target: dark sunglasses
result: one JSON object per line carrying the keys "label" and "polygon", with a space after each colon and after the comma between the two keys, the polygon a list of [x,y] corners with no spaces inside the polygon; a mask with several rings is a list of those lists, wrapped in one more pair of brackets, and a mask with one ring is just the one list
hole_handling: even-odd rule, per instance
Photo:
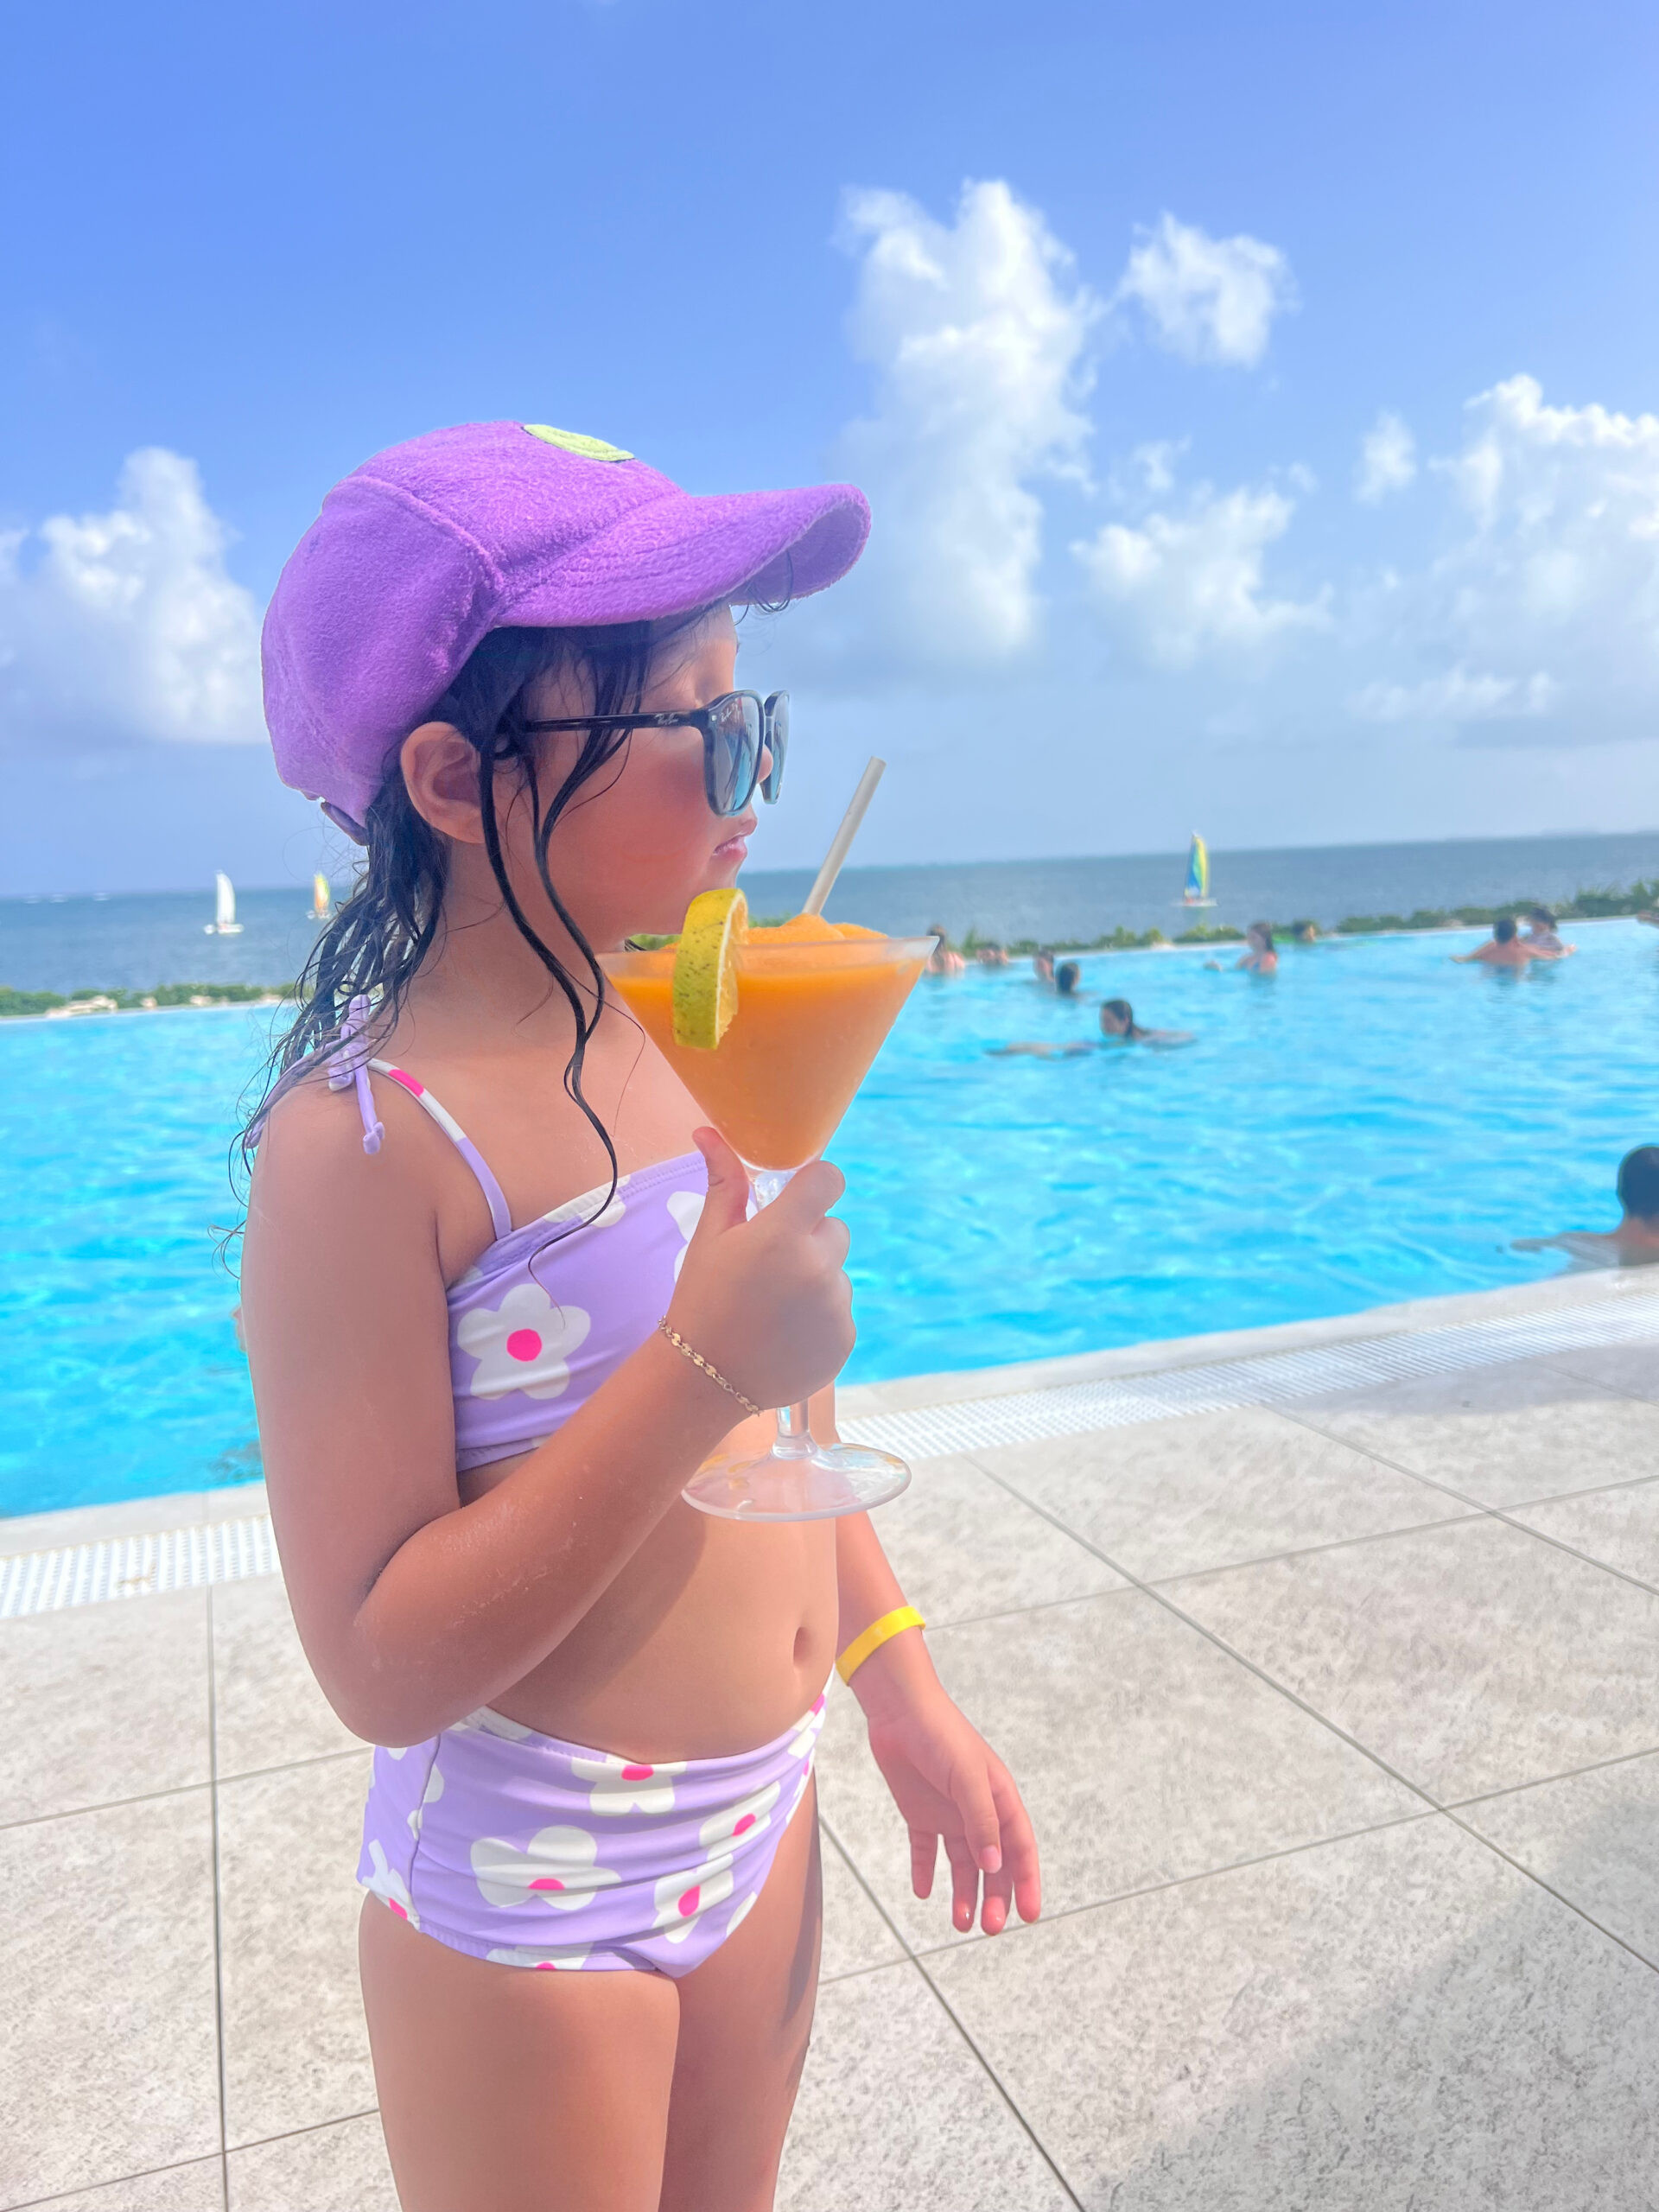
{"label": "dark sunglasses", "polygon": [[[624,715],[588,716],[528,721],[523,726],[527,732],[696,728],[702,737],[705,793],[710,810],[720,817],[738,815],[748,804],[758,785],[769,804],[779,797],[788,743],[789,696],[779,690],[763,700],[758,693],[745,690],[723,695],[700,709]],[[763,780],[760,776],[760,760],[769,751],[772,763]]]}

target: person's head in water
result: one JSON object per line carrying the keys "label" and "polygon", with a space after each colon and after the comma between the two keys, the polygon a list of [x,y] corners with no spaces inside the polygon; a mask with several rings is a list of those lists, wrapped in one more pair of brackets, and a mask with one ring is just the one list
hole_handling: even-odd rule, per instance
{"label": "person's head in water", "polygon": [[1492,940],[1500,944],[1506,944],[1514,941],[1517,934],[1516,923],[1513,918],[1505,916],[1499,918],[1492,925]]}
{"label": "person's head in water", "polygon": [[1033,958],[1033,970],[1040,980],[1052,981],[1054,974],[1054,956],[1052,950],[1046,947],[1039,950]]}
{"label": "person's head in water", "polygon": [[1274,937],[1271,923],[1258,921],[1250,925],[1247,931],[1247,940],[1252,950],[1259,953],[1271,952],[1274,947]]}
{"label": "person's head in water", "polygon": [[1527,910],[1526,918],[1529,926],[1535,931],[1554,931],[1556,926],[1556,918],[1553,912],[1545,906],[1535,905]]}
{"label": "person's head in water", "polygon": [[1294,942],[1300,944],[1310,944],[1317,942],[1319,935],[1318,925],[1313,920],[1305,918],[1295,921],[1292,926],[1292,936]]}
{"label": "person's head in water", "polygon": [[1659,1146],[1647,1145],[1631,1149],[1620,1162],[1617,1177],[1617,1195],[1625,1214],[1659,1231]]}
{"label": "person's head in water", "polygon": [[1135,1018],[1131,1003],[1123,998],[1114,998],[1103,1002],[1099,1011],[1099,1026],[1103,1035],[1110,1038],[1134,1038],[1140,1033]]}
{"label": "person's head in water", "polygon": [[1054,981],[1057,990],[1061,995],[1074,995],[1080,976],[1080,968],[1076,961],[1065,960],[1054,969]]}

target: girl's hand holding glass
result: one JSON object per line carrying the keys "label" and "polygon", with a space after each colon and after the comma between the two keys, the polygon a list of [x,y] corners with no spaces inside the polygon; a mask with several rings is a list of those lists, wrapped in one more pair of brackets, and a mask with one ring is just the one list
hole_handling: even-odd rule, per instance
{"label": "girl's hand holding glass", "polygon": [[671,1327],[734,1388],[766,1410],[802,1402],[835,1379],[854,1346],[850,1285],[843,1269],[849,1235],[844,1224],[827,1214],[846,1187],[839,1170],[820,1160],[801,1170],[772,1203],[749,1217],[750,1181],[735,1152],[715,1130],[704,1128],[694,1138],[709,1166],[708,1196],[685,1257],[667,1319]]}

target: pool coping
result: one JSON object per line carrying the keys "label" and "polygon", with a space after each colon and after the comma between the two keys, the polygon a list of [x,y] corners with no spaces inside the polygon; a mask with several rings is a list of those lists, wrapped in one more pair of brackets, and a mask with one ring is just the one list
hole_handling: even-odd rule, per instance
{"label": "pool coping", "polygon": [[[1478,1330],[1481,1325],[1544,1319],[1636,1299],[1659,1299],[1659,1268],[1574,1270],[1538,1281],[1366,1308],[1348,1314],[1140,1343],[1111,1350],[977,1369],[941,1371],[848,1387],[838,1393],[838,1411],[844,1424],[872,1430],[868,1441],[884,1440],[887,1425],[936,1411],[1059,1392],[1076,1394],[1081,1386],[1129,1382],[1223,1366],[1244,1370],[1249,1363],[1452,1330]],[[166,1536],[263,1519],[268,1510],[264,1484],[254,1482],[0,1518],[0,1562],[65,1548]]]}

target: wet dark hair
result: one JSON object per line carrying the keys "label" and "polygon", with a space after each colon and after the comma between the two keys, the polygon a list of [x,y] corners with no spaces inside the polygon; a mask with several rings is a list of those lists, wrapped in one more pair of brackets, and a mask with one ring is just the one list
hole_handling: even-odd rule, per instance
{"label": "wet dark hair", "polygon": [[1132,1037],[1139,1035],[1139,1026],[1135,1023],[1131,1003],[1123,998],[1113,998],[1102,1002],[1101,1011],[1110,1014],[1125,1023],[1124,1034]]}
{"label": "wet dark hair", "polygon": [[1492,933],[1494,940],[1500,944],[1507,944],[1514,940],[1516,935],[1516,924],[1513,918],[1506,916],[1499,918],[1493,924]]}
{"label": "wet dark hair", "polygon": [[1264,938],[1263,950],[1274,950],[1274,931],[1271,923],[1265,921],[1256,921],[1249,925],[1247,936],[1258,933]]}
{"label": "wet dark hair", "polygon": [[1528,919],[1535,926],[1541,925],[1552,931],[1556,927],[1556,917],[1550,910],[1541,905],[1535,905],[1527,910]]}
{"label": "wet dark hair", "polygon": [[1631,1149],[1620,1162],[1617,1178],[1617,1196],[1625,1212],[1647,1221],[1659,1221],[1659,1146],[1647,1145]]}
{"label": "wet dark hair", "polygon": [[1061,995],[1072,995],[1080,978],[1080,969],[1077,963],[1072,960],[1066,960],[1060,963],[1054,971],[1054,979],[1057,989]]}
{"label": "wet dark hair", "polygon": [[[416,721],[448,721],[469,741],[477,754],[479,796],[486,854],[506,911],[571,1010],[576,1037],[564,1074],[564,1090],[600,1138],[612,1170],[604,1205],[613,1196],[619,1171],[613,1137],[582,1091],[582,1067],[603,995],[597,958],[550,876],[547,856],[550,834],[585,788],[625,753],[631,732],[593,729],[581,734],[575,760],[551,794],[543,798],[539,738],[526,730],[529,696],[543,678],[573,671],[587,680],[596,718],[639,709],[655,661],[665,644],[705,620],[711,606],[669,619],[584,628],[504,627],[486,633],[442,696]],[[361,994],[372,1001],[371,1029],[378,1035],[391,1029],[419,970],[440,941],[447,871],[446,842],[415,810],[396,754],[364,821],[365,856],[352,893],[321,935],[298,982],[298,1014],[273,1046],[232,1150],[232,1167],[249,1174],[263,1125],[280,1090],[321,1069],[338,1046],[350,1001]],[[531,800],[536,867],[544,894],[576,947],[580,965],[575,972],[538,936],[507,878],[496,804],[495,773],[508,763]]]}

